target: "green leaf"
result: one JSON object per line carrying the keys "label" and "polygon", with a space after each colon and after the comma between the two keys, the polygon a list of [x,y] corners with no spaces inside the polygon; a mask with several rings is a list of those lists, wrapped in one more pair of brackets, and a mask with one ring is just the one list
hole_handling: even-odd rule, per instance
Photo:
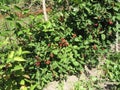
{"label": "green leaf", "polygon": [[6,45],[9,44],[8,39],[10,38],[8,38],[2,42],[0,42],[0,45],[1,47]]}
{"label": "green leaf", "polygon": [[78,39],[80,38],[78,38],[73,39],[77,42],[81,41]]}
{"label": "green leaf", "polygon": [[5,19],[9,21],[12,21],[14,19],[10,17],[6,17]]}
{"label": "green leaf", "polygon": [[22,54],[30,54],[32,52],[28,51],[22,51]]}
{"label": "green leaf", "polygon": [[17,52],[17,53],[19,57],[22,53],[22,48],[20,46]]}
{"label": "green leaf", "polygon": [[17,31],[18,36],[23,34],[23,31],[19,31],[18,33]]}
{"label": "green leaf", "polygon": [[106,37],[105,34],[102,34],[101,36],[102,40],[105,40]]}
{"label": "green leaf", "polygon": [[46,25],[46,28],[51,28],[52,24],[52,23],[48,21]]}
{"label": "green leaf", "polygon": [[84,43],[86,45],[90,44],[89,43],[88,40],[85,40]]}
{"label": "green leaf", "polygon": [[76,61],[74,61],[73,64],[75,66],[79,66],[79,63]]}
{"label": "green leaf", "polygon": [[0,69],[1,69],[6,65],[0,65]]}
{"label": "green leaf", "polygon": [[27,87],[26,86],[22,86],[21,85],[20,90],[27,90]]}
{"label": "green leaf", "polygon": [[58,0],[58,3],[61,3],[62,0]]}
{"label": "green leaf", "polygon": [[21,70],[23,70],[23,67],[19,65],[16,65],[11,71],[11,72]]}
{"label": "green leaf", "polygon": [[59,51],[60,50],[55,49],[57,50],[53,50],[53,54],[57,55]]}
{"label": "green leaf", "polygon": [[78,49],[80,48],[76,45],[74,45],[73,47],[74,49]]}
{"label": "green leaf", "polygon": [[118,15],[117,14],[116,19],[120,20],[120,15]]}
{"label": "green leaf", "polygon": [[6,10],[9,10],[10,8],[10,7],[3,5],[1,7],[0,5],[0,9],[4,10],[2,9]]}
{"label": "green leaf", "polygon": [[20,11],[21,11],[21,8],[15,5],[14,8],[15,10]]}
{"label": "green leaf", "polygon": [[12,59],[14,57],[14,53],[16,52],[13,51],[12,50],[8,56],[9,59]]}
{"label": "green leaf", "polygon": [[116,11],[118,11],[120,9],[117,7],[112,8]]}
{"label": "green leaf", "polygon": [[[4,74],[4,72],[0,72],[0,76]],[[1,80],[1,76],[0,78]]]}
{"label": "green leaf", "polygon": [[92,35],[89,35],[89,38],[90,40],[93,39]]}
{"label": "green leaf", "polygon": [[55,30],[53,29],[45,29],[42,31],[47,32],[53,32]]}
{"label": "green leaf", "polygon": [[61,39],[59,37],[54,37],[56,38],[53,40],[58,41]]}
{"label": "green leaf", "polygon": [[20,83],[20,85],[25,85],[25,81],[23,80],[21,80]]}
{"label": "green leaf", "polygon": [[59,66],[57,62],[55,61],[52,66],[53,66],[53,69],[55,69]]}
{"label": "green leaf", "polygon": [[31,85],[30,90],[35,90],[35,89],[37,85],[36,83],[35,85]]}
{"label": "green leaf", "polygon": [[74,66],[79,66],[79,64],[75,59],[71,59],[72,62]]}
{"label": "green leaf", "polygon": [[21,57],[14,57],[14,59],[12,60],[17,61],[27,61]]}

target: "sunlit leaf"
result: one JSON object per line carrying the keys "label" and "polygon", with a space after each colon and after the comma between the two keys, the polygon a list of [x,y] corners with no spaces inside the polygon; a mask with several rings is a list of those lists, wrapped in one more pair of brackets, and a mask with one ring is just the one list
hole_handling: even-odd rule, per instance
{"label": "sunlit leaf", "polygon": [[8,56],[8,58],[12,59],[14,57],[14,53],[16,52],[13,51],[12,50]]}
{"label": "sunlit leaf", "polygon": [[23,80],[21,80],[20,83],[20,85],[25,85],[25,81]]}
{"label": "sunlit leaf", "polygon": [[17,61],[27,61],[21,57],[14,57],[14,59],[12,60]]}

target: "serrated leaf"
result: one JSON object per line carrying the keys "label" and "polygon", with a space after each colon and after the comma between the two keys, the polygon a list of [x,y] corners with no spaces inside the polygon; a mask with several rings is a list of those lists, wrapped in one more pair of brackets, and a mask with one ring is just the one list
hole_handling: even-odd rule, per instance
{"label": "serrated leaf", "polygon": [[21,57],[14,57],[14,59],[12,60],[17,61],[27,61]]}

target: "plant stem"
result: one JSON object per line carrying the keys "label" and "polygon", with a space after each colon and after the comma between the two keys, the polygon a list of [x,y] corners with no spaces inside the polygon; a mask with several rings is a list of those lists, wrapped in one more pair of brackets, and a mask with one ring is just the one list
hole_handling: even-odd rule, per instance
{"label": "plant stem", "polygon": [[[116,33],[116,52],[118,52],[118,31]],[[118,26],[117,29],[118,30]],[[117,23],[118,25],[118,22]]]}
{"label": "plant stem", "polygon": [[43,8],[43,12],[45,21],[48,21],[48,18],[46,10],[45,0],[42,0]]}

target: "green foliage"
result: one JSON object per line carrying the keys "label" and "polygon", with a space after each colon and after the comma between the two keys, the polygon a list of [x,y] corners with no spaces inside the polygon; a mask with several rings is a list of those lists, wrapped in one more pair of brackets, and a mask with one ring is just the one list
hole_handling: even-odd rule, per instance
{"label": "green foliage", "polygon": [[111,54],[108,59],[109,60],[106,60],[104,67],[106,73],[106,77],[111,81],[113,82],[117,82],[120,83],[120,76],[119,78],[120,74],[120,71],[119,73],[120,69],[120,64],[119,66],[120,62],[120,53],[114,53],[116,54]]}
{"label": "green foliage", "polygon": [[102,90],[102,88],[98,85],[99,81],[99,79],[95,77],[90,77],[89,80],[80,80],[76,82],[74,86],[74,90],[84,90],[88,89],[89,90]]}
{"label": "green foliage", "polygon": [[5,4],[10,4],[19,3],[20,1],[24,1],[22,0],[0,0],[0,3]]}
{"label": "green foliage", "polygon": [[26,82],[24,80],[29,78],[24,77],[26,75],[28,77],[30,76],[25,74],[25,72],[24,65],[26,61],[22,56],[30,52],[26,51],[22,51],[22,49],[20,48],[16,51],[12,51],[9,53],[7,53],[5,57],[5,54],[4,57],[3,55],[1,59],[0,70],[0,89],[6,89],[4,90],[12,89],[16,89],[20,86],[25,85],[25,83],[19,83],[22,81]]}
{"label": "green foliage", "polygon": [[103,64],[103,69],[105,73],[104,79],[106,79],[106,81],[110,82],[114,85],[113,86],[111,85],[110,89],[113,90],[119,90],[120,86],[120,76],[119,78],[120,74],[120,64],[119,66],[120,62],[120,53],[113,53],[115,54],[111,53],[108,57],[104,65]]}
{"label": "green foliage", "polygon": [[[78,3],[78,7],[72,7],[72,11],[71,9],[68,19],[67,17],[67,23],[66,21],[67,26],[71,28],[72,29],[72,33],[74,33],[78,36],[81,36],[83,40],[85,48],[86,46],[87,48],[87,50],[84,50],[86,55],[86,63],[90,64],[88,65],[92,64],[93,66],[97,64],[98,60],[97,62],[96,57],[98,57],[99,53],[97,52],[103,52],[102,49],[107,49],[111,48],[108,46],[115,41],[116,36],[116,32],[118,29],[116,28],[116,24],[118,20],[118,18],[116,16],[118,13],[119,9],[113,9],[120,7],[115,2],[117,1],[110,0],[108,1],[81,1]],[[91,61],[88,60],[92,58],[92,61],[90,60]]]}
{"label": "green foliage", "polygon": [[[119,11],[120,6],[117,1],[111,0],[106,0],[102,1],[98,0],[91,0],[85,1],[71,0],[68,7],[64,7],[61,11],[55,10],[49,15],[50,17],[49,21],[44,22],[42,14],[36,16],[30,15],[28,17],[22,18],[18,17],[14,12],[18,11],[25,15],[27,14],[28,10],[22,10],[19,6],[15,6],[12,11],[8,5],[2,7],[5,7],[1,10],[5,15],[8,14],[5,23],[3,27],[3,31],[0,32],[1,36],[0,45],[0,50],[1,52],[0,57],[1,61],[0,68],[1,69],[0,76],[0,89],[4,89],[7,90],[7,88],[12,89],[17,89],[26,90],[30,88],[30,90],[36,89],[40,90],[49,82],[53,80],[60,80],[64,79],[66,75],[76,74],[80,74],[80,72],[84,70],[84,65],[91,67],[89,68],[95,67],[98,63],[98,57],[102,55],[107,53],[107,49],[109,49],[109,45],[114,42],[116,37],[115,35],[119,27],[116,26],[116,24],[120,19],[118,14],[120,10]],[[58,0],[54,3],[58,3],[58,7],[64,3],[65,1]],[[65,9],[69,7],[69,10]]]}

